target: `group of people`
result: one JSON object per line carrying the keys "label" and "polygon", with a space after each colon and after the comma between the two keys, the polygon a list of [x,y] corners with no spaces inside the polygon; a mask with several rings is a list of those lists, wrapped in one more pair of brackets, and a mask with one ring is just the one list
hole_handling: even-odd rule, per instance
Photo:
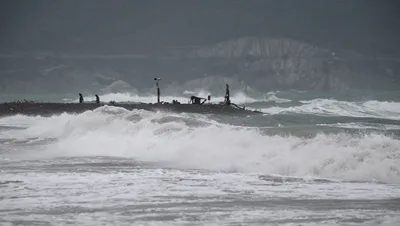
{"label": "group of people", "polygon": [[[208,95],[207,99],[195,96],[191,96],[190,99],[189,103],[194,104],[203,105],[207,100],[210,101],[211,99],[211,95]],[[223,103],[227,105],[231,105],[230,97],[229,86],[230,85],[226,84],[226,89],[225,98]],[[79,94],[79,103],[84,103],[84,99],[82,94],[80,92]],[[99,104],[100,103],[100,99],[98,95],[96,93],[95,95],[96,99],[95,102]],[[173,104],[179,104],[181,103],[176,100],[173,100]]]}
{"label": "group of people", "polygon": [[[84,101],[83,95],[80,93],[79,94],[79,103],[83,103]],[[100,103],[100,99],[98,95],[96,93],[95,95],[96,99],[95,102],[99,104]]]}
{"label": "group of people", "polygon": [[[189,103],[194,104],[196,104],[203,105],[207,100],[210,101],[212,96],[208,95],[208,99],[195,96],[191,96],[190,99]],[[229,85],[227,83],[226,85],[226,89],[225,98],[223,104],[229,105],[231,104],[230,97]],[[203,102],[200,101],[203,100]]]}

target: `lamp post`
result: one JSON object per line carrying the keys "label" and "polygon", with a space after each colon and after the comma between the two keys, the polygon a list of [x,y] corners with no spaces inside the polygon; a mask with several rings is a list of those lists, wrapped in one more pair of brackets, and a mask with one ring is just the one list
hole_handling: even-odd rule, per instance
{"label": "lamp post", "polygon": [[159,81],[162,79],[158,78],[154,78],[155,82],[156,80],[157,92],[157,103],[160,103],[160,94]]}

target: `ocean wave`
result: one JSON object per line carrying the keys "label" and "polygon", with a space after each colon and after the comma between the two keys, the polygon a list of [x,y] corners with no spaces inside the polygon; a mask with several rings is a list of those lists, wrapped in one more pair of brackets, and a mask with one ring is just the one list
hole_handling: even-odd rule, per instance
{"label": "ocean wave", "polygon": [[287,103],[291,102],[291,100],[283,98],[280,98],[276,96],[277,92],[271,92],[267,93],[265,101],[268,102],[283,103]]}
{"label": "ocean wave", "polygon": [[299,106],[285,107],[274,107],[264,108],[260,111],[270,114],[310,114],[324,116],[335,116],[358,117],[366,117],[387,119],[400,120],[400,102],[383,102],[377,101],[355,102],[340,101],[332,99],[316,99],[308,101],[299,101],[303,104]]}
{"label": "ocean wave", "polygon": [[305,177],[311,176],[344,180],[359,180],[364,181],[377,180],[387,182],[400,182],[400,141],[391,137],[379,134],[352,135],[348,134],[319,134],[315,137],[305,138],[290,136],[268,136],[253,128],[235,127],[213,121],[205,116],[189,114],[174,114],[157,112],[137,111],[128,111],[113,107],[103,107],[95,111],[90,111],[77,115],[62,115],[36,121],[36,118],[31,118],[33,122],[26,130],[20,131],[20,136],[47,136],[56,137],[57,141],[45,146],[43,151],[20,154],[25,158],[46,158],[76,156],[110,156],[132,158],[137,160],[157,163],[179,168],[192,168],[221,171],[268,174],[288,176]]}
{"label": "ocean wave", "polygon": [[317,126],[322,126],[333,127],[351,129],[358,129],[363,130],[368,129],[387,130],[400,130],[400,125],[381,124],[369,123],[364,123],[360,122],[356,123],[354,122],[350,122],[352,123],[345,123],[325,124],[317,124]]}

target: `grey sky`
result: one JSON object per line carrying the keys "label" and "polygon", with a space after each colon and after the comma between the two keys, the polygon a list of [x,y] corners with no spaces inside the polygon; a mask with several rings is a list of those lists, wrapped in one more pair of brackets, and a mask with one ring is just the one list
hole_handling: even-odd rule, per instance
{"label": "grey sky", "polygon": [[156,48],[174,45],[189,45],[206,44],[242,36],[257,36],[274,35],[294,37],[330,47],[355,49],[369,54],[400,55],[400,36],[399,3],[395,0],[277,0],[270,1],[264,0],[122,0],[39,0],[35,1],[13,0],[2,0],[0,8],[0,50],[5,51],[21,50],[38,51],[46,50],[61,51],[118,52],[131,52],[146,51]]}

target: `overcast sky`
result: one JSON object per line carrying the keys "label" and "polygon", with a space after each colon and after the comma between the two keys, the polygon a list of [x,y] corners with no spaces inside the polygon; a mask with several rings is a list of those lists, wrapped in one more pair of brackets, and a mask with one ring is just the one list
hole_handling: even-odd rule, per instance
{"label": "overcast sky", "polygon": [[240,0],[78,0],[0,0],[0,51],[20,50],[39,51],[48,50],[52,51],[127,52],[145,51],[166,46],[207,44],[221,41],[231,38],[246,36],[284,36],[293,37],[322,45],[340,48],[348,48],[371,54],[388,54],[400,56],[400,21],[399,0]]}

